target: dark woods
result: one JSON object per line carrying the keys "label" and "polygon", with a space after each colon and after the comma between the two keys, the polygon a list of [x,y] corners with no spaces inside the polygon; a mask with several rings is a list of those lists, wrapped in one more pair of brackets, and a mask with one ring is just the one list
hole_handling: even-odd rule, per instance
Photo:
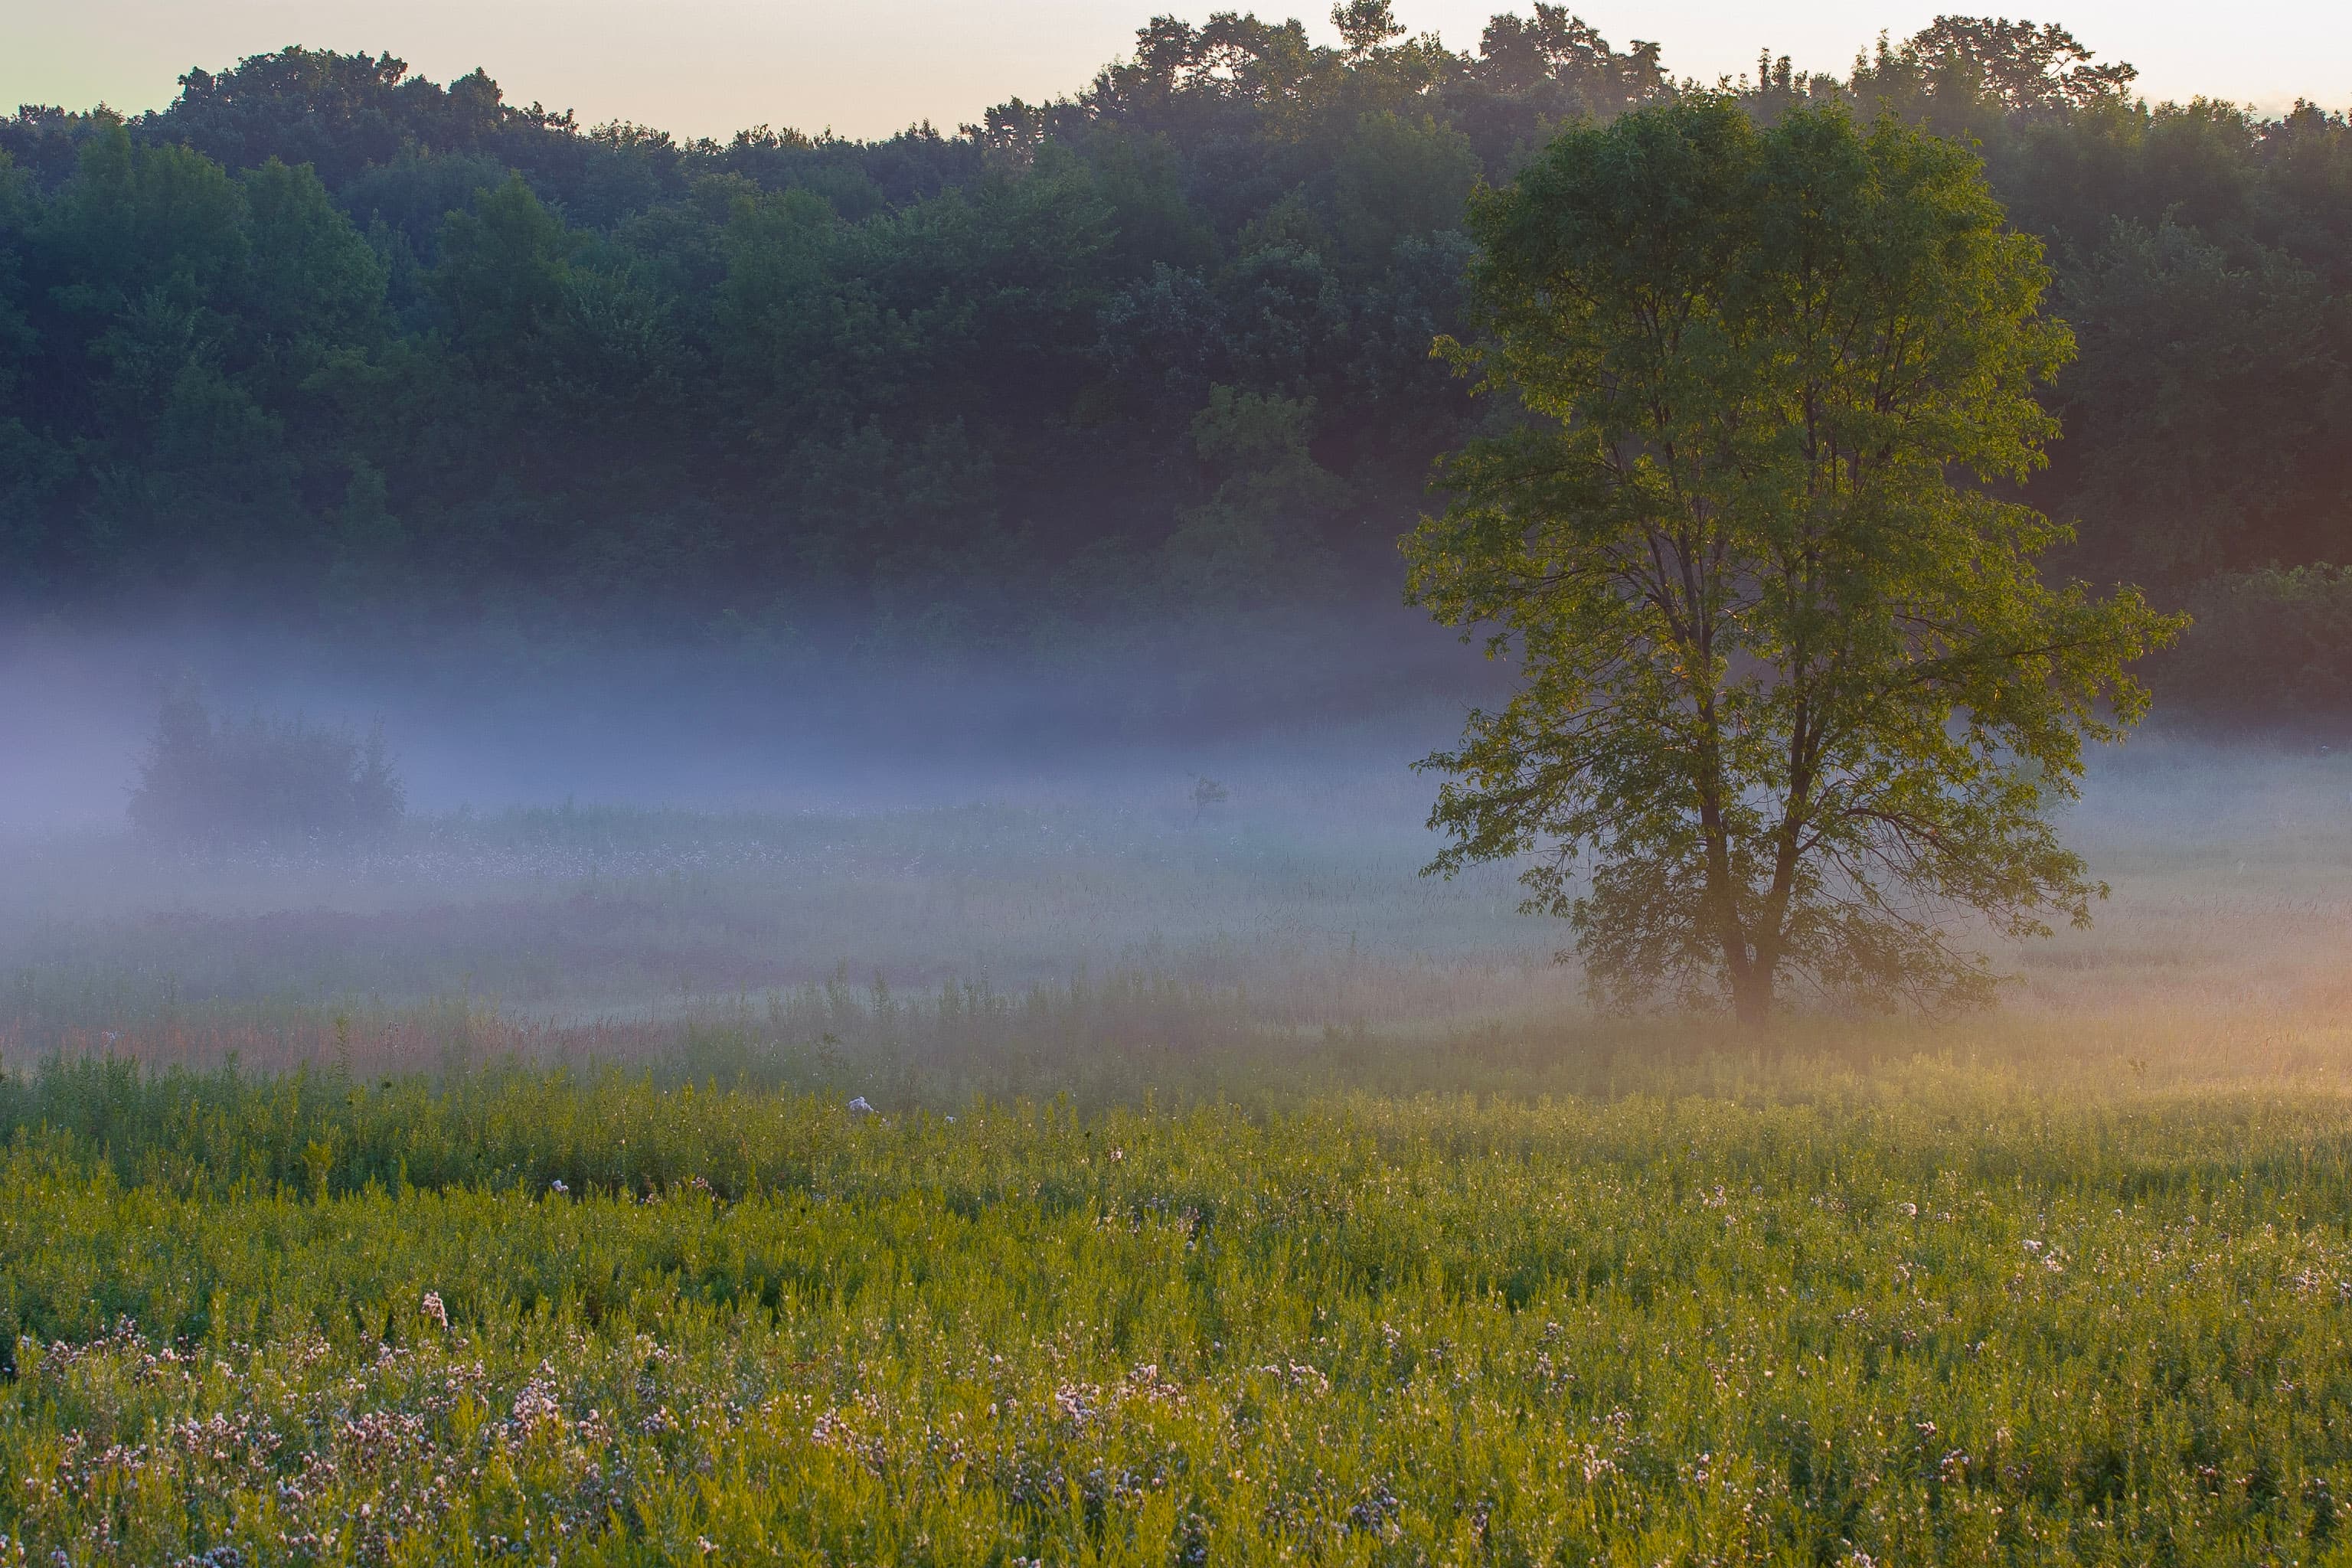
{"label": "dark woods", "polygon": [[[188,77],[171,108],[132,118],[27,107],[0,129],[0,565],[11,598],[49,606],[190,595],[296,619],[516,625],[546,636],[626,622],[766,647],[835,615],[877,640],[966,647],[1195,610],[1394,599],[1397,537],[1422,508],[1432,459],[1495,418],[1428,352],[1456,321],[1465,195],[1510,175],[1563,122],[1687,92],[1647,44],[1619,50],[1557,6],[1493,19],[1475,53],[1402,35],[1380,0],[1353,0],[1337,49],[1247,15],[1155,22],[1076,98],[992,110],[982,125],[861,143],[760,128],[719,143],[512,106],[482,73],[438,87],[390,58],[293,50]],[[1975,141],[2016,224],[2043,237],[2082,354],[2052,392],[2068,432],[2033,500],[2083,524],[2064,570],[2229,607],[2229,626],[2342,625],[2352,595],[2340,574],[2288,572],[2352,552],[2352,131],[2315,107],[2267,121],[2221,103],[2148,107],[2062,30],[1949,17],[1833,79],[1769,59],[1733,90],[1757,117],[1830,97]],[[2199,655],[2192,637],[2172,679],[2242,688],[2243,648]]]}

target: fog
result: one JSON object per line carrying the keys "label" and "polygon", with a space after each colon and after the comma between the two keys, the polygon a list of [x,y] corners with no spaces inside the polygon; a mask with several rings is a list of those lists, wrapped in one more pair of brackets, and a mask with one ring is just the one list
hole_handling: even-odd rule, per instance
{"label": "fog", "polygon": [[[481,646],[385,658],[240,627],[16,631],[0,683],[0,721],[17,741],[0,790],[7,891],[0,894],[0,975],[10,979],[17,1052],[185,1008],[393,1006],[453,996],[564,1022],[660,1015],[845,973],[910,988],[957,981],[1009,988],[1123,973],[1223,993],[1253,988],[1270,1016],[1436,1016],[1516,1000],[1532,965],[1539,990],[1561,986],[1548,961],[1558,933],[1517,918],[1507,871],[1442,884],[1422,880],[1429,785],[1408,764],[1454,732],[1465,704],[1496,690],[1496,671],[1444,633],[1402,611],[1346,628],[1240,626],[1140,632],[1112,645],[950,660],[832,647],[777,655],[638,644],[551,661]],[[278,712],[353,728],[380,722],[408,787],[408,814],[394,831],[356,842],[159,847],[128,834],[124,810],[165,690],[193,672],[217,713]]]}
{"label": "fog", "polygon": [[[407,1011],[441,1005],[563,1032],[761,1008],[762,1028],[788,1032],[793,995],[879,984],[896,994],[1118,986],[1156,998],[1138,1029],[1428,1030],[1583,1016],[1561,924],[1519,914],[1513,867],[1485,867],[1448,883],[1418,875],[1437,843],[1423,825],[1436,784],[1410,763],[1455,736],[1466,705],[1496,697],[1507,672],[1403,609],[1337,626],[1228,624],[956,659],[814,645],[782,652],[625,641],[559,659],[488,640],[389,650],[239,626],[14,627],[0,665],[0,1056],[117,1047],[180,1056],[308,1050],[360,1015],[390,1037]],[[2115,889],[2093,929],[1996,955],[2016,977],[2006,1007],[2125,1017],[2153,1007],[2326,1012],[2352,1000],[2340,959],[2352,926],[2352,757],[2311,736],[2207,739],[2156,726],[2097,755],[2064,832]],[[164,692],[194,675],[218,713],[299,713],[331,727],[381,724],[408,789],[405,819],[364,840],[166,847],[134,838],[124,811]]]}
{"label": "fog", "polygon": [[1420,755],[1452,735],[1464,705],[1499,690],[1496,668],[1418,614],[1398,608],[1332,618],[1139,629],[1117,640],[977,655],[862,649],[845,636],[785,650],[688,646],[625,637],[560,655],[478,632],[422,646],[355,647],[262,628],[215,625],[76,630],[48,624],[0,628],[0,732],[10,739],[0,786],[0,830],[15,833],[117,824],[164,690],[194,674],[221,712],[269,711],[355,727],[381,721],[398,752],[412,809],[426,813],[574,801],[717,809],[868,809],[989,800],[1065,801],[1129,794],[1175,770],[1326,757],[1340,767]]}

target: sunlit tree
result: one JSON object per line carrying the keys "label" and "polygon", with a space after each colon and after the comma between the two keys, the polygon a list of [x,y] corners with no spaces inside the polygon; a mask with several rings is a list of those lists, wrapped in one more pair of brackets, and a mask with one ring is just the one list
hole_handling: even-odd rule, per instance
{"label": "sunlit tree", "polygon": [[1968,934],[2045,935],[2052,914],[2082,923],[2102,889],[2052,827],[2050,807],[2075,793],[2084,738],[2116,739],[2145,705],[2127,664],[2175,628],[2130,590],[2108,598],[2041,579],[2034,560],[2066,531],[2000,491],[2037,468],[2055,426],[2032,393],[2071,353],[2068,330],[2038,313],[2046,276],[2036,240],[2008,231],[1972,153],[1890,121],[1864,130],[1842,110],[1798,109],[1765,131],[1725,98],[1701,97],[1564,132],[1518,179],[1474,204],[1475,346],[1446,345],[1461,367],[1525,407],[1518,428],[1455,454],[1443,472],[1454,501],[1408,541],[1412,597],[1519,665],[1517,690],[1498,710],[1472,712],[1462,745],[1424,763],[1448,774],[1431,822],[1453,839],[1431,869],[1530,856],[1528,906],[1570,919],[1596,996],[1622,1005],[1664,994],[1727,998],[1743,1024],[1762,1024],[1791,984],[1848,999],[1937,1007],[1984,1000],[1993,974]]}

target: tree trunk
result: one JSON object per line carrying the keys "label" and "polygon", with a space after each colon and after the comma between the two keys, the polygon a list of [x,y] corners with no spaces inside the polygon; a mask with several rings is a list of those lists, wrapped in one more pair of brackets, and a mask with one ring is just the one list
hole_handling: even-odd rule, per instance
{"label": "tree trunk", "polygon": [[1763,963],[1751,962],[1743,972],[1735,972],[1733,978],[1733,995],[1736,1021],[1742,1033],[1758,1033],[1769,1026],[1774,997],[1774,975]]}
{"label": "tree trunk", "polygon": [[[1751,945],[1748,930],[1738,912],[1738,889],[1732,873],[1728,839],[1720,805],[1720,781],[1709,774],[1697,792],[1706,853],[1706,895],[1732,990],[1736,1019],[1743,1033],[1759,1033],[1769,1024],[1778,954],[1769,957],[1761,939]],[[1711,704],[1702,703],[1708,719],[1709,768],[1714,749]]]}

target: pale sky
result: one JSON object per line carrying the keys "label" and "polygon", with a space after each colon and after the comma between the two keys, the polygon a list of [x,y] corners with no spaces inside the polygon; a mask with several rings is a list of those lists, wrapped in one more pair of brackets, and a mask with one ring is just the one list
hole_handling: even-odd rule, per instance
{"label": "pale sky", "polygon": [[[394,53],[437,81],[484,66],[514,100],[575,110],[584,124],[625,118],[688,135],[723,135],[756,122],[874,137],[926,119],[949,131],[1012,95],[1036,100],[1078,90],[1154,11],[1198,19],[1239,0],[998,0],[986,5],[946,0],[0,0],[0,103],[110,104],[128,111],[164,106],[190,65],[215,68],[287,44]],[[2352,0],[2248,0],[2225,9],[2166,0],[2069,0],[2025,14],[2063,24],[2102,59],[2130,60],[2148,98],[2228,97],[2274,112],[2304,96],[2337,110],[2352,104]],[[1943,11],[2005,13],[1965,0],[1832,0],[1790,8],[1720,0],[1593,0],[1571,6],[1620,48],[1635,37],[1658,39],[1673,73],[1706,79],[1750,68],[1760,47],[1790,55],[1800,69],[1843,70],[1884,29],[1901,38]],[[1396,15],[1415,31],[1437,30],[1454,47],[1474,47],[1484,20],[1503,0],[1397,0]],[[1323,4],[1258,5],[1269,18],[1301,13],[1319,39],[1333,40]]]}

